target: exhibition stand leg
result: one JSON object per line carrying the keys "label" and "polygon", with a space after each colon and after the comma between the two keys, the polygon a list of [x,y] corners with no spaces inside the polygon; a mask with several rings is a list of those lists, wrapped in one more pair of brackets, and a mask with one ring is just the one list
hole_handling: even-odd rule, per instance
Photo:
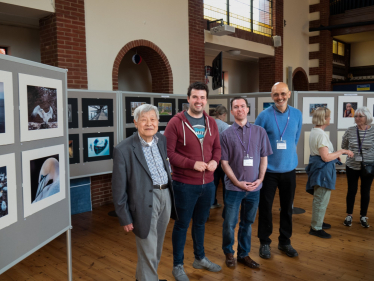
{"label": "exhibition stand leg", "polygon": [[73,280],[72,275],[72,251],[71,244],[72,246],[71,239],[71,228],[70,228],[66,231],[67,243],[67,257],[68,281],[72,281]]}

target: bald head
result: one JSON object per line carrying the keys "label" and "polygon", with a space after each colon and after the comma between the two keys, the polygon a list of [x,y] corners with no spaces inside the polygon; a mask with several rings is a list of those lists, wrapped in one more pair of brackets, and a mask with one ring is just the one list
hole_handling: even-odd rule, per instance
{"label": "bald head", "polygon": [[285,91],[289,92],[289,89],[287,84],[283,82],[276,82],[273,86],[271,90],[272,94],[275,90],[276,91],[279,89],[285,90]]}
{"label": "bald head", "polygon": [[271,93],[271,96],[276,106],[280,111],[284,112],[287,108],[287,102],[291,95],[291,92],[290,92],[287,84],[282,82],[278,82],[273,85]]}

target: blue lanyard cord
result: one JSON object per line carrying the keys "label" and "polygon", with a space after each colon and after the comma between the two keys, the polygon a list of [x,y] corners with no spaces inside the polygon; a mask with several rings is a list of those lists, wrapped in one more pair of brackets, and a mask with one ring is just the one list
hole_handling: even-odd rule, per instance
{"label": "blue lanyard cord", "polygon": [[366,125],[364,136],[360,144],[359,135],[359,131],[358,127],[356,127],[357,133],[357,139],[359,147],[359,151],[361,152],[362,145],[364,141],[366,134],[367,130],[367,126]]}
{"label": "blue lanyard cord", "polygon": [[[249,126],[250,130],[248,144],[247,150],[245,151],[248,156],[249,152],[250,143],[251,135],[251,131],[252,127],[250,124],[250,128]],[[245,147],[237,132],[237,130],[234,130],[238,138],[244,149],[245,149]],[[244,127],[243,130],[244,132]]]}
{"label": "blue lanyard cord", "polygon": [[275,110],[273,107],[274,115],[276,122],[279,132],[281,141],[282,141],[282,138],[288,126],[290,117],[290,109],[288,109],[289,113],[288,111],[288,117],[286,125],[282,133],[280,131],[279,125],[277,119],[275,111]]}

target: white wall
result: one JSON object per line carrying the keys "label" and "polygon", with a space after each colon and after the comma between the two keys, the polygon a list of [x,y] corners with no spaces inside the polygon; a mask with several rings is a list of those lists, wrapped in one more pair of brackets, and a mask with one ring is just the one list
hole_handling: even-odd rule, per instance
{"label": "white wall", "polygon": [[309,0],[284,0],[284,20],[286,20],[286,26],[284,27],[283,50],[283,82],[287,82],[287,67],[292,67],[293,71],[298,67],[302,67],[309,76],[309,38],[308,34],[309,28]]}
{"label": "white wall", "polygon": [[54,12],[54,0],[0,0],[0,3],[12,4],[13,5],[30,8],[45,11],[50,12]]}
{"label": "white wall", "polygon": [[374,65],[374,41],[369,41],[365,42],[351,43],[351,51],[350,66],[352,67],[365,66]]}
{"label": "white wall", "polygon": [[116,57],[121,48],[133,40],[144,39],[152,42],[160,48],[165,54],[172,68],[174,93],[184,95],[189,84],[189,45],[188,22],[188,1],[162,0],[154,1],[140,0],[134,1],[112,0],[109,1],[99,0],[94,1],[85,1],[86,21],[87,64],[88,72],[88,88],[94,90],[112,90],[112,74],[113,64]]}
{"label": "white wall", "polygon": [[132,62],[132,57],[135,53],[135,51],[131,50],[124,56],[119,68],[118,89],[124,91],[147,92],[152,92],[152,79],[151,74],[147,65],[144,59],[138,66]]}
{"label": "white wall", "polygon": [[41,62],[40,48],[39,33],[38,29],[10,26],[4,25],[0,25],[0,46],[9,47],[9,55],[37,62]]}
{"label": "white wall", "polygon": [[[228,73],[228,93],[224,94],[246,93],[255,92],[259,92],[259,77],[258,62],[249,62],[226,59],[223,59],[222,66],[223,71]],[[209,82],[208,87],[211,95],[219,94],[218,89],[214,91],[212,89],[212,77],[209,77]],[[205,65],[212,65],[212,62],[215,57],[211,56],[205,56]]]}

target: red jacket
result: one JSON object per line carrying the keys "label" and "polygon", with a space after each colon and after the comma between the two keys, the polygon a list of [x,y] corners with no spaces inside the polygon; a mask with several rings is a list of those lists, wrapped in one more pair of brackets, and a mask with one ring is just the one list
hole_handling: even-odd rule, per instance
{"label": "red jacket", "polygon": [[210,183],[214,180],[214,172],[206,170],[201,172],[194,170],[195,161],[202,161],[206,163],[214,159],[218,164],[221,158],[221,149],[218,129],[215,120],[204,112],[203,112],[205,119],[206,127],[204,140],[202,145],[191,125],[183,112],[177,114],[171,119],[166,128],[164,134],[167,139],[167,153],[172,169],[172,179],[186,184],[199,185]]}

